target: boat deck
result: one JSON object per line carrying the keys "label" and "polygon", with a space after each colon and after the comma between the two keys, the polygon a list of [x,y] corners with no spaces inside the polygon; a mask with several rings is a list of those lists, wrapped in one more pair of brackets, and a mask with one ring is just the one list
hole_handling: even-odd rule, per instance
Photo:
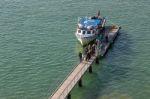
{"label": "boat deck", "polygon": [[118,33],[119,33],[120,27],[118,26],[116,26],[112,28],[111,27],[107,27],[105,32],[107,33],[108,37],[108,42],[102,42],[101,45],[98,46],[102,46],[103,44],[103,47],[99,48],[99,50],[100,56],[104,56],[108,50],[112,42],[113,43],[115,39],[116,38]]}

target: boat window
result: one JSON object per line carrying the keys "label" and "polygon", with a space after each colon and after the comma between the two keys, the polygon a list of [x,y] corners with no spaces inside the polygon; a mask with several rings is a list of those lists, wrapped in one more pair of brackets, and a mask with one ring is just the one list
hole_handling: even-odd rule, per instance
{"label": "boat window", "polygon": [[91,34],[91,31],[87,31],[87,34]]}
{"label": "boat window", "polygon": [[78,33],[81,33],[81,30],[78,30]]}
{"label": "boat window", "polygon": [[85,31],[83,31],[83,34],[85,34]]}

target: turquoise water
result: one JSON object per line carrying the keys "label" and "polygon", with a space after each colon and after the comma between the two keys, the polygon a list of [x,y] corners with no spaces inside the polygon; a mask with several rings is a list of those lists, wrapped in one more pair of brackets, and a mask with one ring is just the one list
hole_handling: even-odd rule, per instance
{"label": "turquoise water", "polygon": [[76,28],[77,18],[80,16],[90,16],[96,13],[96,11],[100,9],[103,16],[107,19],[109,24],[118,24],[122,26],[120,34],[115,43],[108,53],[105,58],[101,60],[99,65],[95,65],[93,74],[88,74],[84,77],[84,87],[82,88],[75,87],[72,92],[73,99],[150,99],[150,66],[149,68],[150,60],[150,39],[149,26],[150,18],[149,20],[150,12],[149,13],[150,5],[149,7],[150,1],[148,0],[103,0],[67,0],[1,0],[0,3],[0,70],[0,99],[47,99],[49,95],[51,95],[53,91],[61,82],[79,61],[77,53],[81,49],[74,35]]}

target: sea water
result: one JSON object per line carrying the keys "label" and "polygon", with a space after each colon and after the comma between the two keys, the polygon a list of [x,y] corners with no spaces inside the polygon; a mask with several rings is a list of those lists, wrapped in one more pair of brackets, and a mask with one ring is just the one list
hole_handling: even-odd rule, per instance
{"label": "sea water", "polygon": [[78,85],[71,91],[72,99],[150,99],[150,61],[150,24],[149,26],[150,18],[149,8],[150,0],[79,0],[1,0],[0,3],[0,99],[47,99],[69,73],[79,62],[78,53],[82,48],[78,42],[74,34],[76,30],[77,22],[78,17],[91,16],[96,15],[97,11],[101,10],[101,15],[107,19],[107,24],[119,24],[122,28],[118,37],[105,57],[101,59],[99,65],[94,65],[94,73],[92,74],[87,73],[83,78],[83,88],[78,88]]}

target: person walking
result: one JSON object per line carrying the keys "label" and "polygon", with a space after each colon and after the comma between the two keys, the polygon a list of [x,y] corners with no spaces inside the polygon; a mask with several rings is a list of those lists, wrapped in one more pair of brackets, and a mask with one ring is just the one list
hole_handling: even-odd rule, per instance
{"label": "person walking", "polygon": [[95,44],[93,44],[92,47],[92,55],[96,54],[95,53]]}
{"label": "person walking", "polygon": [[90,52],[88,52],[86,56],[86,60],[87,62],[90,58]]}
{"label": "person walking", "polygon": [[79,57],[80,63],[82,60],[82,54],[83,53],[79,52]]}

